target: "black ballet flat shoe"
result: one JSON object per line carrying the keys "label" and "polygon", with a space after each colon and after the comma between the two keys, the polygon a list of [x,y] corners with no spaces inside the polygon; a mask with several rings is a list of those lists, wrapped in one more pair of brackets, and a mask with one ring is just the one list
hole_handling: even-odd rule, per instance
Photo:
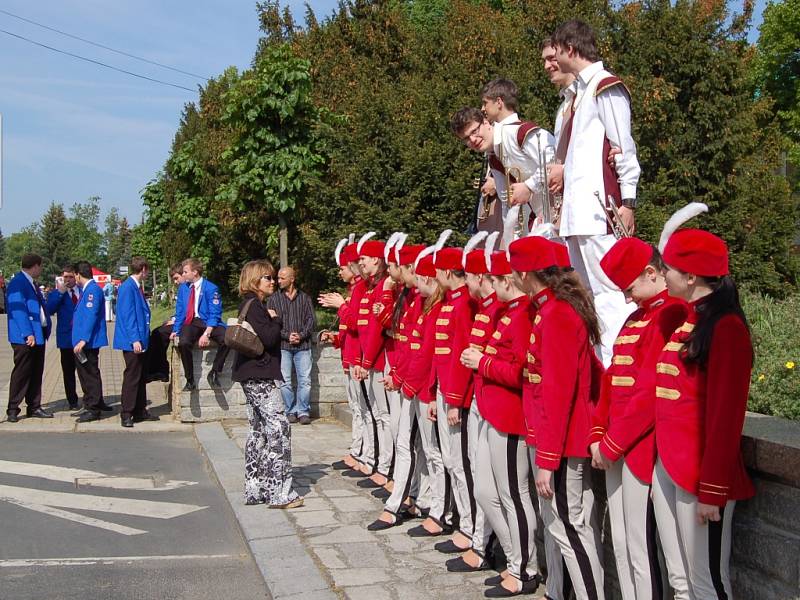
{"label": "black ballet flat shoe", "polygon": [[500,584],[504,578],[499,574],[488,578],[484,580],[484,585],[491,586],[496,586]]}
{"label": "black ballet flat shoe", "polygon": [[479,567],[474,567],[465,562],[462,557],[456,557],[446,561],[446,567],[448,572],[477,572],[487,570],[490,568],[484,559]]}
{"label": "black ballet flat shoe", "polygon": [[489,589],[484,592],[484,597],[491,598],[499,598],[512,597],[520,595],[529,595],[535,593],[539,586],[540,582],[540,577],[537,575],[531,579],[523,582],[519,590],[517,591],[510,591],[508,590],[498,583],[496,586]]}
{"label": "black ballet flat shoe", "polygon": [[384,487],[376,483],[368,478],[357,482],[356,485],[361,488],[368,489],[381,488]]}
{"label": "black ballet flat shoe", "polygon": [[352,478],[359,478],[366,477],[366,475],[360,471],[354,470],[355,469],[351,469],[347,470],[341,472],[342,476]]}
{"label": "black ballet flat shoe", "polygon": [[336,470],[342,471],[349,470],[350,466],[346,464],[344,460],[340,460],[335,462],[330,465]]}
{"label": "black ballet flat shoe", "polygon": [[449,533],[446,528],[437,533],[432,533],[425,529],[423,525],[419,525],[408,530],[408,535],[415,538],[438,537]]}
{"label": "black ballet flat shoe", "polygon": [[372,523],[367,526],[367,531],[381,531],[386,530],[401,524],[403,520],[396,516],[394,522],[389,522],[378,519]]}
{"label": "black ballet flat shoe", "polygon": [[371,495],[376,498],[383,500],[387,499],[392,495],[385,488],[381,487],[376,489],[371,492]]}
{"label": "black ballet flat shoe", "polygon": [[445,540],[447,541],[440,542],[434,545],[434,549],[442,553],[447,554],[452,554],[466,552],[470,548],[462,548],[458,546],[451,540]]}

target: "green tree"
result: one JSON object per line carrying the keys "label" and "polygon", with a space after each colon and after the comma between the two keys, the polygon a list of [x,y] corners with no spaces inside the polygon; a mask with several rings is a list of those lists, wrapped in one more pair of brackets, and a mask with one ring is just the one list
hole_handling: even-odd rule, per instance
{"label": "green tree", "polygon": [[86,260],[97,267],[102,261],[102,234],[98,231],[100,215],[99,197],[91,197],[84,203],[74,203],[69,211],[70,215],[68,222],[70,238],[70,246],[72,254],[75,260]]}
{"label": "green tree", "polygon": [[50,207],[41,220],[38,230],[38,241],[37,250],[43,259],[42,270],[42,278],[49,281],[61,273],[61,269],[71,260],[70,245],[70,235],[68,219],[61,204],[51,203]]}
{"label": "green tree", "polygon": [[39,245],[38,224],[34,223],[11,235],[6,240],[4,260],[2,264],[2,271],[7,278],[20,270],[22,255],[29,253],[36,252]]}
{"label": "green tree", "polygon": [[0,228],[0,265],[2,265],[5,258],[5,245],[6,241],[5,238],[2,233],[2,231]]}

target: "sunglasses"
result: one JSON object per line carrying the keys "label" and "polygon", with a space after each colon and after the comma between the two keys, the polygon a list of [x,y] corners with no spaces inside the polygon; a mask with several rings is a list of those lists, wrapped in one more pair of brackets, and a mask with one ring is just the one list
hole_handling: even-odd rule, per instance
{"label": "sunglasses", "polygon": [[262,274],[261,279],[267,281],[272,281],[274,280],[273,276],[269,275],[263,275]]}

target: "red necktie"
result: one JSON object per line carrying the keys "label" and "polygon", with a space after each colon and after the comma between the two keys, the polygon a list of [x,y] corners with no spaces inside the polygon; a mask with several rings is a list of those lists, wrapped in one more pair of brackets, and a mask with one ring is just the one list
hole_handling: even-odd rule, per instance
{"label": "red necktie", "polygon": [[74,306],[77,304],[78,300],[77,296],[73,288],[71,291],[70,289],[70,293],[73,306]]}
{"label": "red necktie", "polygon": [[190,291],[184,324],[186,325],[190,324],[193,320],[195,315],[195,288],[194,284],[190,284]]}

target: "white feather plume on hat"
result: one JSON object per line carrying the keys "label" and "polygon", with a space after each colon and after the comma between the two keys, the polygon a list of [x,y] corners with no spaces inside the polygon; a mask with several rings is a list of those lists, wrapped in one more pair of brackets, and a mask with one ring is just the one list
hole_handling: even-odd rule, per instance
{"label": "white feather plume on hat", "polygon": [[466,269],[467,254],[477,247],[488,235],[488,231],[479,231],[474,235],[470,238],[464,247],[462,255],[462,266]]}
{"label": "white feather plume on hat", "polygon": [[414,265],[415,271],[418,266],[421,259],[435,252],[435,246],[428,246],[420,252],[415,260]]}
{"label": "white feather plume on hat", "polygon": [[659,252],[663,253],[668,240],[675,231],[686,222],[698,215],[708,211],[708,205],[698,202],[692,202],[676,212],[668,219],[663,228],[660,237],[658,246]]}
{"label": "white feather plume on hat", "polygon": [[485,242],[484,251],[484,255],[488,271],[491,271],[491,254],[493,253],[496,242],[500,232],[495,231],[488,235]]}
{"label": "white feather plume on hat", "polygon": [[408,234],[402,232],[394,247],[395,258],[398,265],[400,262],[400,251],[404,246],[405,242],[408,238]]}
{"label": "white feather plume on hat", "polygon": [[335,255],[336,264],[339,265],[340,261],[341,253],[343,249],[348,243],[348,238],[342,238],[338,243],[335,249],[334,255]]}
{"label": "white feather plume on hat", "polygon": [[389,254],[391,250],[402,235],[402,232],[393,232],[387,241],[384,247],[384,259],[388,264],[389,258]]}
{"label": "white feather plume on hat", "polygon": [[355,241],[355,233],[350,233],[348,237],[348,244],[353,244]]}
{"label": "white feather plume on hat", "polygon": [[360,253],[364,243],[368,240],[376,235],[376,232],[372,231],[370,231],[362,236],[358,241],[356,249],[358,253]]}
{"label": "white feather plume on hat", "polygon": [[519,205],[515,205],[509,209],[506,216],[503,220],[503,236],[501,244],[501,248],[505,250],[508,254],[508,249],[512,241],[514,241],[514,231],[518,223],[519,213],[522,207]]}
{"label": "white feather plume on hat", "polygon": [[434,257],[437,252],[443,248],[448,239],[452,233],[452,229],[446,229],[440,233],[438,240],[434,245]]}

